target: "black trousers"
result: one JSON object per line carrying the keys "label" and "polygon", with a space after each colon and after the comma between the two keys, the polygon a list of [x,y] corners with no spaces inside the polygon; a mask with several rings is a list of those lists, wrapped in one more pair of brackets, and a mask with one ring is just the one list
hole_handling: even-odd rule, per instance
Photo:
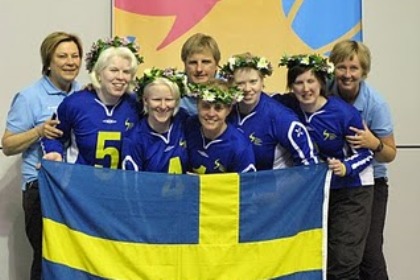
{"label": "black trousers", "polygon": [[372,208],[372,217],[368,236],[362,262],[360,268],[360,279],[365,280],[388,280],[387,268],[383,250],[383,245],[384,237],[383,235],[386,215],[388,198],[388,187],[387,178],[375,178],[374,193],[374,198]]}
{"label": "black trousers", "polygon": [[41,280],[42,254],[42,217],[40,200],[38,186],[38,181],[34,181],[26,184],[26,189],[23,193],[23,206],[25,217],[25,228],[26,234],[33,249],[33,259],[31,268],[30,279],[33,280]]}
{"label": "black trousers", "polygon": [[328,244],[327,267],[327,276],[328,280],[355,280],[359,279],[359,271],[363,256],[366,240],[369,230],[373,196],[373,186],[362,186],[364,187],[335,189],[330,192],[328,227]]}

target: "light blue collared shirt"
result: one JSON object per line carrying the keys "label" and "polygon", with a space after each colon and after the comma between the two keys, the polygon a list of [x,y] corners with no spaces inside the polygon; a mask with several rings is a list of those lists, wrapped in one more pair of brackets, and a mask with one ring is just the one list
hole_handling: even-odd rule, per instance
{"label": "light blue collared shirt", "polygon": [[[16,94],[13,100],[8,114],[6,127],[8,131],[15,134],[27,131],[41,124],[51,117],[54,112],[56,112],[58,106],[67,95],[81,88],[77,82],[73,82],[70,93],[63,92],[54,85],[47,76],[44,76],[33,84]],[[22,175],[22,190],[25,190],[26,183],[37,179],[38,173],[36,166],[40,161],[42,157],[42,152],[39,140],[22,153],[22,163],[21,167]]]}
{"label": "light blue collared shirt", "polygon": [[180,105],[180,107],[185,109],[190,116],[197,115],[198,111],[197,110],[197,98],[192,97],[188,96],[184,96],[186,97],[181,98]]}
{"label": "light blue collared shirt", "polygon": [[[372,87],[363,80],[360,85],[359,93],[353,105],[356,107],[361,114],[363,119],[371,131],[375,133],[379,137],[385,137],[391,135],[394,129],[392,118],[389,106],[382,96]],[[386,163],[380,163],[375,160],[373,161],[374,173],[374,178],[387,177],[387,168]],[[333,94],[338,95],[337,85],[333,83],[332,92]]]}

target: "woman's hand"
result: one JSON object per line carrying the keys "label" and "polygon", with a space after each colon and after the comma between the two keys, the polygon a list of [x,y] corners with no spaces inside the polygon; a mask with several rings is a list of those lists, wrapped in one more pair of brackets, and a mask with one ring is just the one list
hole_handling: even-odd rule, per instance
{"label": "woman's hand", "polygon": [[56,161],[62,161],[62,155],[60,153],[56,152],[52,152],[45,154],[43,157],[43,159],[47,160]]}
{"label": "woman's hand", "polygon": [[332,171],[336,176],[343,177],[346,175],[346,166],[340,160],[333,158],[328,158],[327,160],[329,169],[332,170]]}
{"label": "woman's hand", "polygon": [[353,127],[348,128],[356,134],[353,136],[346,136],[347,141],[352,147],[356,149],[361,148],[367,148],[373,150],[377,147],[379,143],[379,139],[373,134],[367,126],[365,122],[362,124],[364,125],[364,129],[360,129]]}
{"label": "woman's hand", "polygon": [[41,129],[40,136],[45,137],[49,139],[54,139],[62,136],[63,132],[55,127],[60,123],[59,120],[57,120],[52,118],[45,121],[40,128]]}

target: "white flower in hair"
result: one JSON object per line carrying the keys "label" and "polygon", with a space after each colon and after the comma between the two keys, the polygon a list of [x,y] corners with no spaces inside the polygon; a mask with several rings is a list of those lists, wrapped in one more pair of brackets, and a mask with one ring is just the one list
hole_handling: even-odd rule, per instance
{"label": "white flower in hair", "polygon": [[284,66],[289,69],[301,66],[305,67],[310,68],[315,71],[323,74],[328,79],[332,78],[334,70],[334,67],[332,63],[328,61],[329,60],[321,55],[317,54],[299,54],[297,55],[293,55],[291,56],[285,55],[280,59],[279,66]]}
{"label": "white flower in hair", "polygon": [[327,72],[328,74],[332,74],[334,71],[334,64],[332,62],[328,62],[327,65]]}
{"label": "white flower in hair", "polygon": [[264,57],[253,56],[251,53],[245,53],[247,54],[237,55],[231,56],[228,60],[228,62],[220,68],[220,76],[227,80],[231,79],[236,69],[245,68],[252,68],[257,70],[264,76],[270,76],[273,70],[270,62]]}
{"label": "white flower in hair", "polygon": [[152,69],[150,68],[148,68],[144,70],[144,75],[149,77],[152,76]]}
{"label": "white flower in hair", "polygon": [[189,89],[188,85],[187,78],[184,72],[176,70],[176,68],[169,67],[164,69],[154,68],[149,68],[145,69],[141,78],[136,78],[137,85],[135,90],[140,98],[143,94],[144,88],[150,83],[154,81],[159,78],[164,78],[177,85],[180,93],[181,97],[188,93]]}
{"label": "white flower in hair", "polygon": [[213,93],[208,90],[205,90],[203,91],[201,96],[204,101],[210,102],[214,102],[216,99],[215,93]]}
{"label": "white flower in hair", "polygon": [[243,92],[241,91],[236,91],[234,94],[233,100],[238,103],[242,101],[244,97]]}
{"label": "white flower in hair", "polygon": [[257,67],[258,69],[263,68],[268,68],[269,62],[265,57],[261,57],[258,62],[257,65]]}
{"label": "white flower in hair", "polygon": [[236,62],[236,58],[234,57],[230,57],[228,60],[229,67],[231,71],[234,71]]}
{"label": "white flower in hair", "polygon": [[309,57],[305,56],[307,57],[303,57],[301,60],[301,64],[304,65],[309,65],[310,63]]}
{"label": "white flower in hair", "polygon": [[129,49],[134,55],[136,59],[138,64],[143,63],[143,57],[138,53],[140,48],[134,41],[130,40],[126,37],[120,37],[116,36],[112,38],[100,39],[93,43],[89,52],[87,53],[85,58],[86,68],[90,73],[93,69],[102,51],[110,47],[125,47]]}

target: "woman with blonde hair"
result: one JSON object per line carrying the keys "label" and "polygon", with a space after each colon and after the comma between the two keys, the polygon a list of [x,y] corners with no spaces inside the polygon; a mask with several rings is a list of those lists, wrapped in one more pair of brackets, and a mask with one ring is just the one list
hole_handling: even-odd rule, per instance
{"label": "woman with blonde hair", "polygon": [[185,75],[173,68],[161,69],[154,68],[145,70],[143,77],[138,80],[139,87],[137,91],[139,99],[143,104],[144,117],[124,140],[123,147],[123,153],[124,159],[122,167],[127,170],[159,172],[177,174],[185,173],[188,168],[188,156],[186,146],[185,131],[185,121],[188,115],[184,109],[180,107],[180,100],[187,88]]}
{"label": "woman with blonde hair", "polygon": [[44,159],[61,161],[65,158],[66,162],[90,165],[97,167],[118,168],[121,163],[121,146],[123,137],[139,120],[138,106],[132,91],[135,85],[134,81],[138,65],[142,62],[142,58],[137,54],[138,49],[137,45],[126,38],[114,37],[115,38],[95,42],[86,57],[86,64],[92,81],[93,89],[86,89],[76,93],[63,101],[58,108],[57,117],[60,122],[57,127],[63,132],[62,136],[55,139],[42,139],[45,154]]}

